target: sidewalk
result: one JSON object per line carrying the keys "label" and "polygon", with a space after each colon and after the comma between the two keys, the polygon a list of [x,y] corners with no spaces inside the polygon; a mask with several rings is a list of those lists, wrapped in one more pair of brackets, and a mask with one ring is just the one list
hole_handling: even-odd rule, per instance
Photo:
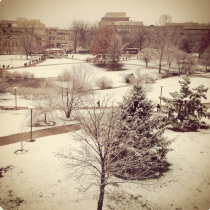
{"label": "sidewalk", "polygon": [[[78,123],[74,124],[72,124],[64,126],[61,126],[50,128],[34,131],[32,132],[32,136],[34,139],[47,136],[59,134],[71,132],[75,131],[80,130],[80,124]],[[26,133],[22,133],[10,135],[8,136],[0,137],[0,146],[2,146],[18,142],[25,141],[30,141],[31,139],[31,132],[24,132]]]}

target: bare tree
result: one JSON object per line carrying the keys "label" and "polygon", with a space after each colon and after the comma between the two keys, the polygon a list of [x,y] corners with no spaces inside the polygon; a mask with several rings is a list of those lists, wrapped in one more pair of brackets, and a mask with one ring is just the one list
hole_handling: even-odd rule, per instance
{"label": "bare tree", "polygon": [[120,56],[122,52],[122,43],[120,35],[116,34],[113,34],[110,40],[109,45],[107,52],[108,58],[112,63],[112,70],[116,69],[115,68],[115,64],[119,61]]}
{"label": "bare tree", "polygon": [[166,51],[166,56],[165,56],[168,66],[169,70],[170,69],[172,64],[174,60],[174,53],[179,49],[173,45],[170,46],[172,47],[169,47]]}
{"label": "bare tree", "polygon": [[91,72],[85,65],[81,65],[79,66],[73,66],[73,69],[69,70],[65,70],[62,74],[58,76],[58,84],[60,85],[60,89],[61,103],[60,102],[61,109],[65,114],[67,118],[70,118],[72,112],[75,107],[79,105],[79,98],[84,94],[91,90],[91,83],[92,79],[91,76]]}
{"label": "bare tree", "polygon": [[[166,144],[162,135],[162,129],[158,130],[157,120],[152,122],[156,127],[157,131],[154,133],[147,139],[146,132],[147,134],[151,131],[146,131],[141,134],[143,144],[141,144],[142,148],[136,147],[140,140],[135,143],[136,139],[133,138],[134,130],[126,132],[120,128],[126,127],[125,121],[122,118],[123,111],[113,107],[113,103],[109,97],[106,97],[101,100],[101,107],[96,106],[96,101],[93,94],[92,98],[80,101],[85,109],[81,110],[76,110],[76,119],[81,123],[82,132],[76,133],[75,140],[80,141],[80,146],[76,148],[64,148],[57,152],[57,156],[62,160],[65,167],[68,171],[68,176],[75,176],[82,183],[88,179],[89,183],[86,189],[93,185],[98,186],[99,190],[98,205],[97,210],[102,210],[106,186],[112,184],[112,185],[129,180],[144,179],[153,176],[148,174],[152,170],[160,166],[159,162],[164,163],[160,160],[166,155]],[[137,173],[132,173],[130,169],[139,171]],[[137,125],[142,129],[143,124]],[[155,145],[151,144],[152,137]],[[123,179],[118,179],[115,177],[123,177]],[[156,136],[156,141],[153,137]]]}
{"label": "bare tree", "polygon": [[38,36],[36,35],[35,24],[34,22],[29,28],[27,25],[23,27],[20,35],[21,45],[22,48],[26,56],[27,61],[28,60],[28,56],[32,54],[34,52],[40,49],[42,49],[41,43],[38,40]]}
{"label": "bare tree", "polygon": [[71,28],[74,34],[74,44],[73,45],[74,47],[73,48],[75,53],[78,45],[79,30],[79,25],[78,21],[74,20],[70,28]]}
{"label": "bare tree", "polygon": [[160,16],[159,21],[159,25],[164,26],[166,26],[167,23],[171,23],[172,19],[172,17],[171,16],[167,14],[164,14]]}
{"label": "bare tree", "polygon": [[190,73],[194,72],[194,68],[195,62],[193,57],[185,52],[177,49],[177,51],[176,49],[173,55],[174,59],[175,60],[178,71],[178,72],[179,77],[182,73],[187,74],[192,74]]}
{"label": "bare tree", "polygon": [[52,117],[53,111],[56,109],[57,105],[57,98],[54,89],[45,88],[43,92],[43,90],[39,91],[35,97],[35,105],[36,109],[34,114],[39,121],[41,115],[45,116],[43,121],[46,125],[48,122],[49,116]]}
{"label": "bare tree", "polygon": [[176,31],[173,27],[167,26],[167,23],[170,23],[172,19],[171,16],[167,15],[162,15],[159,20],[160,26],[157,26],[155,33],[156,33],[156,36],[154,36],[153,44],[155,49],[156,49],[156,60],[158,64],[159,72],[160,74],[161,72],[162,66],[166,57],[167,53],[168,53],[168,49],[172,47],[177,41],[178,35],[177,37]]}
{"label": "bare tree", "polygon": [[145,48],[143,52],[138,55],[140,55],[140,59],[144,61],[146,65],[146,69],[148,66],[149,62],[151,62],[154,58],[154,54],[155,56],[154,50],[151,48]]}
{"label": "bare tree", "polygon": [[146,38],[146,32],[144,27],[143,26],[143,25],[137,29],[135,33],[135,40],[138,45],[137,45],[140,51],[142,50],[144,42],[145,42]]}
{"label": "bare tree", "polygon": [[206,71],[207,73],[208,69],[209,65],[210,67],[210,45],[204,52],[201,59],[202,64],[205,65]]}
{"label": "bare tree", "polygon": [[[69,176],[75,175],[80,181],[88,176],[90,182],[86,189],[93,185],[97,185],[99,187],[98,210],[102,210],[103,203],[105,191],[105,187],[109,184],[114,184],[110,179],[115,169],[116,163],[114,160],[116,156],[117,156],[121,149],[116,150],[115,142],[117,137],[116,132],[118,132],[117,128],[114,123],[117,116],[114,108],[108,109],[108,105],[110,104],[110,98],[107,98],[101,101],[101,107],[104,107],[99,109],[96,105],[96,100],[95,102],[94,96],[92,100],[86,100],[83,104],[86,110],[80,111],[76,111],[77,120],[79,121],[83,130],[82,132],[76,134],[76,139],[81,143],[81,147],[72,151],[62,149],[57,153],[58,157],[62,160],[64,165],[69,169]],[[127,146],[126,139],[122,143],[122,149]],[[123,162],[124,160],[120,160]]]}
{"label": "bare tree", "polygon": [[76,53],[77,48],[80,47],[88,49],[91,41],[93,38],[96,28],[96,24],[91,24],[87,22],[80,20],[74,20],[71,25],[70,27],[74,34],[74,41],[73,48]]}

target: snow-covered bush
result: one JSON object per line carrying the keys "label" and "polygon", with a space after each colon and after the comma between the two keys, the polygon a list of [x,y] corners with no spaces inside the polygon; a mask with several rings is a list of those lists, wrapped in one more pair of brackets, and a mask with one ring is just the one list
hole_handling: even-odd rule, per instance
{"label": "snow-covered bush", "polygon": [[99,78],[96,82],[96,84],[99,88],[104,89],[109,89],[113,87],[113,82],[110,78],[104,77]]}
{"label": "snow-covered bush", "polygon": [[2,78],[0,78],[0,93],[6,93],[7,91],[7,87],[8,85],[6,81]]}
{"label": "snow-covered bush", "polygon": [[20,73],[16,71],[14,72],[13,73],[13,78],[16,80],[23,78],[22,77],[21,73]]}
{"label": "snow-covered bush", "polygon": [[210,114],[207,110],[206,106],[202,103],[201,102],[201,98],[206,99],[206,94],[208,90],[208,88],[206,88],[202,85],[199,86],[191,90],[189,86],[190,82],[191,83],[189,78],[187,77],[183,77],[183,81],[179,81],[181,87],[179,92],[175,92],[171,93],[170,94],[172,98],[167,98],[163,97],[162,100],[165,102],[168,109],[168,120],[171,125],[176,128],[195,129],[201,128],[205,128],[207,127],[206,123],[201,119],[203,118],[210,118]]}
{"label": "snow-covered bush", "polygon": [[27,71],[25,71],[22,73],[22,77],[23,79],[34,78],[34,74]]}

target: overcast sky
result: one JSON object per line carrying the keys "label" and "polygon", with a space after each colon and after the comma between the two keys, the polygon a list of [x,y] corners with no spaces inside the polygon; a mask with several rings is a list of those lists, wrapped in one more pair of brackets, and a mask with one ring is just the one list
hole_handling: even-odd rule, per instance
{"label": "overcast sky", "polygon": [[125,12],[130,19],[134,21],[143,21],[144,25],[155,25],[161,14],[167,14],[172,16],[172,22],[188,22],[190,21],[202,23],[210,23],[210,0],[0,0],[0,20],[16,20],[17,17],[24,17],[28,19],[38,19],[48,27],[68,28],[74,19],[78,20],[82,20],[90,22],[99,22],[106,12]]}

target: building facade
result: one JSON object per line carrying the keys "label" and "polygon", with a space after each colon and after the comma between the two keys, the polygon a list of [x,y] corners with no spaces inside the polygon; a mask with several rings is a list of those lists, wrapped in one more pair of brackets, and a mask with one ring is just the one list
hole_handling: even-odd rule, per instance
{"label": "building facade", "polygon": [[[77,46],[75,46],[78,37],[75,35],[73,30],[62,29],[56,28],[48,28],[39,20],[28,20],[25,18],[17,18],[17,20],[0,20],[0,54],[11,54],[24,53],[23,45],[23,41],[28,40],[34,43],[34,47],[31,53],[43,52],[44,49],[51,48],[57,48],[69,50],[76,50]],[[125,12],[107,12],[101,19],[98,24],[98,27],[102,27],[108,25],[114,27],[117,32],[122,35],[129,35],[131,38],[135,36],[135,33],[141,33],[142,30],[149,31],[155,31],[159,26],[144,26],[142,21],[134,21],[130,20],[130,17],[127,17]],[[180,31],[180,35],[187,36],[190,38],[190,42],[198,42],[203,34],[207,34],[210,30],[210,25],[204,25],[197,23],[189,22],[191,23],[172,23],[166,24],[166,27],[171,27],[175,28]]]}
{"label": "building facade", "polygon": [[63,29],[55,28],[46,28],[44,24],[39,21],[41,20],[28,20],[25,18],[17,18],[17,20],[0,20],[0,54],[11,54],[24,53],[23,44],[27,39],[34,43],[35,47],[33,48],[32,53],[43,52],[44,49],[49,48],[54,48],[71,49],[74,38],[72,31]]}
{"label": "building facade", "polygon": [[73,49],[74,38],[74,34],[73,34],[72,30],[68,30],[56,28],[48,28],[46,29],[47,43],[48,48],[59,48],[69,50],[69,49]]}
{"label": "building facade", "polygon": [[126,32],[124,33],[131,32],[129,33],[133,32],[143,26],[143,22],[139,21],[134,21],[130,20],[130,17],[126,17],[126,13],[124,12],[107,12],[104,17],[102,17],[100,22],[98,24],[99,27],[102,27],[107,25],[112,26],[114,27],[117,32],[121,33]]}
{"label": "building facade", "polygon": [[22,48],[22,41],[27,38],[26,37],[27,35],[34,36],[36,40],[36,44],[40,46],[45,46],[47,41],[46,38],[46,29],[44,24],[39,21],[41,20],[28,20],[24,18],[16,18],[18,19],[14,21],[4,20],[0,21],[0,53],[8,53],[6,54],[13,53],[21,53],[23,49]]}

